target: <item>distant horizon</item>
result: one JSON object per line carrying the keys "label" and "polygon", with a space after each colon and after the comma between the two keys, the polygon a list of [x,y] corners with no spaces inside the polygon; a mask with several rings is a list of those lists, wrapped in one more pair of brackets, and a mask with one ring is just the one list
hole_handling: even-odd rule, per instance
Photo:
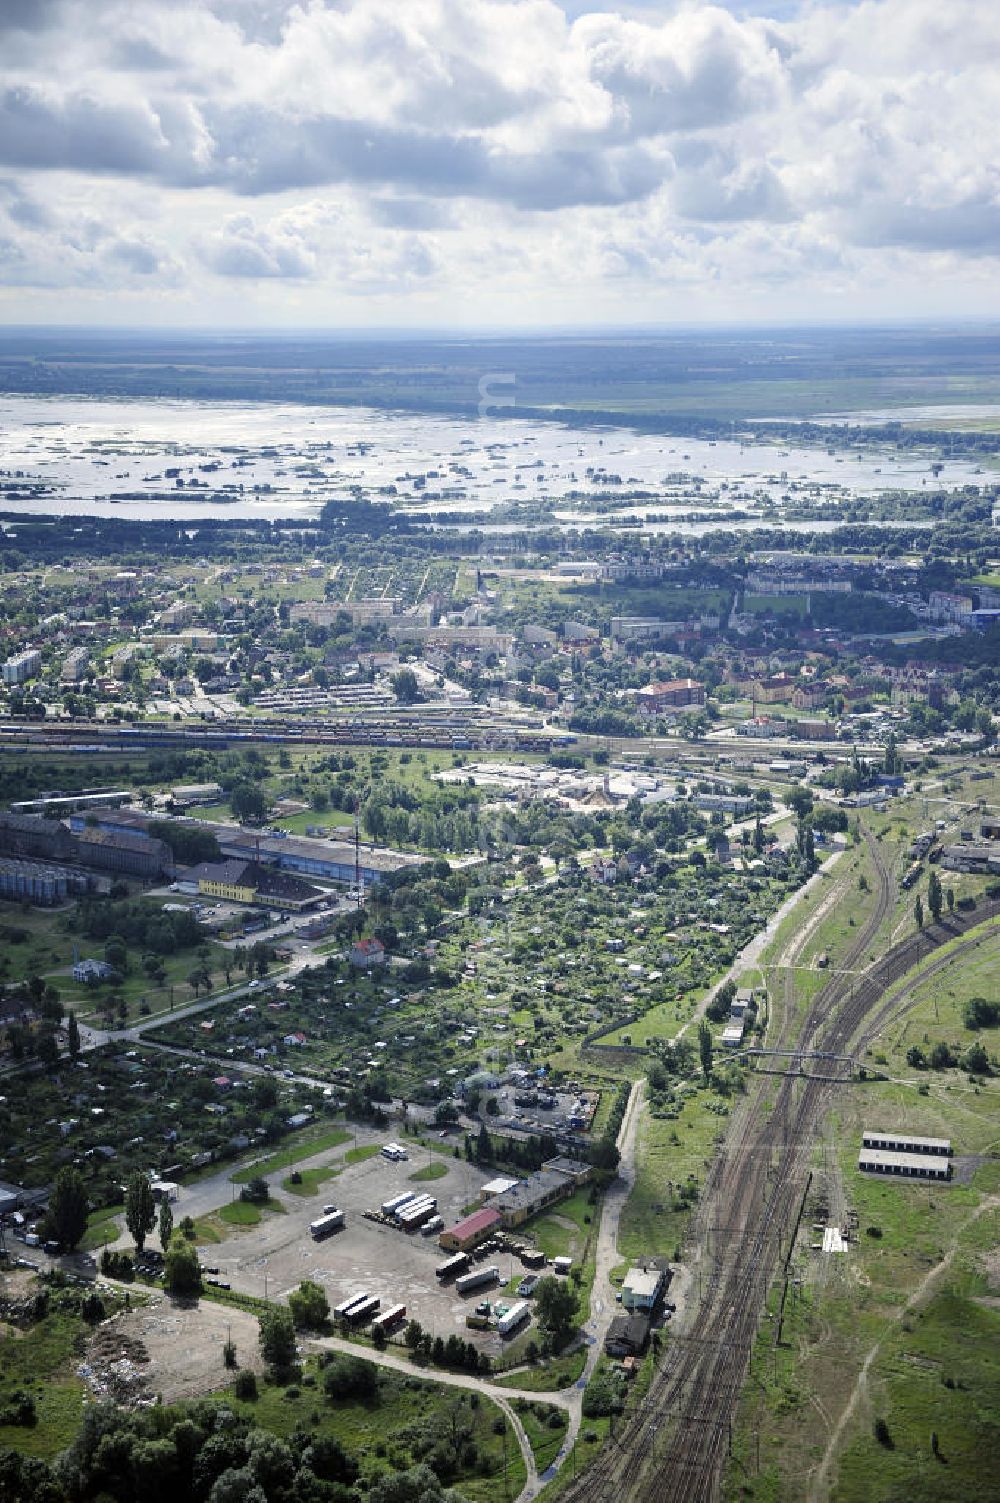
{"label": "distant horizon", "polygon": [[1000,333],[1000,313],[988,318],[970,314],[947,316],[905,316],[846,320],[802,319],[790,320],[617,323],[463,325],[459,324],[345,324],[324,326],[289,324],[134,323],[50,321],[0,322],[0,339],[8,334],[45,333],[133,335],[269,338],[324,339],[349,338],[436,338],[450,340],[524,338],[621,338],[650,339],[725,333],[738,334],[835,332],[920,331]]}

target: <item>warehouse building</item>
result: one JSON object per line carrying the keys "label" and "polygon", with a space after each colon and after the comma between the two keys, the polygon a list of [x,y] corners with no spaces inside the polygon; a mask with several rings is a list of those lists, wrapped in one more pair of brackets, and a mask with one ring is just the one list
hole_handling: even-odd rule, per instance
{"label": "warehouse building", "polygon": [[864,1130],[862,1136],[862,1144],[865,1149],[879,1149],[911,1154],[951,1156],[952,1150],[951,1141],[946,1139],[905,1135],[877,1130]]}
{"label": "warehouse building", "polygon": [[904,1177],[947,1181],[951,1175],[951,1164],[949,1159],[938,1154],[907,1152],[903,1153],[882,1149],[862,1147],[858,1160],[858,1169],[863,1172]]}
{"label": "warehouse building", "polygon": [[438,1240],[442,1249],[454,1252],[466,1252],[473,1249],[488,1238],[501,1224],[501,1218],[498,1212],[491,1208],[481,1208],[440,1233]]}

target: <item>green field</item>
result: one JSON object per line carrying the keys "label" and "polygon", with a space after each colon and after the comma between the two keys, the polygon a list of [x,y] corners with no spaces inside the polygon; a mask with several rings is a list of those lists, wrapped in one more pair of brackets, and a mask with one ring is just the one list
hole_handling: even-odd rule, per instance
{"label": "green field", "polygon": [[287,1147],[265,1157],[240,1166],[230,1177],[235,1184],[244,1184],[256,1177],[269,1175],[284,1168],[288,1168],[303,1160],[352,1140],[354,1133],[343,1127],[304,1128]]}

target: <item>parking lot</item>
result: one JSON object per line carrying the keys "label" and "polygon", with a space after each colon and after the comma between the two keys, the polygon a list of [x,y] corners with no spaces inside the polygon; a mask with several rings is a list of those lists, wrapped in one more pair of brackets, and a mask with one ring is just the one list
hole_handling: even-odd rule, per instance
{"label": "parking lot", "polygon": [[[462,1298],[451,1285],[439,1286],[434,1270],[447,1256],[439,1247],[436,1235],[409,1234],[364,1218],[364,1210],[378,1210],[382,1202],[406,1191],[425,1192],[435,1197],[446,1227],[459,1220],[468,1206],[478,1203],[480,1189],[493,1175],[465,1161],[415,1148],[407,1162],[393,1163],[379,1156],[347,1166],[324,1184],[318,1196],[299,1197],[277,1190],[287,1213],[267,1214],[259,1225],[200,1250],[202,1263],[219,1268],[219,1277],[231,1283],[233,1289],[263,1296],[283,1298],[306,1277],[322,1284],[333,1307],[353,1293],[366,1290],[380,1299],[382,1310],[395,1303],[404,1303],[408,1314],[436,1335],[461,1334],[488,1344],[498,1338],[465,1330],[465,1317],[488,1290]],[[308,1227],[331,1202],[346,1213],[346,1228],[321,1241],[313,1241]],[[489,1257],[484,1265],[497,1264],[504,1282],[525,1271],[520,1261],[507,1252]],[[431,1162],[447,1168],[443,1177],[421,1183],[409,1177]]]}

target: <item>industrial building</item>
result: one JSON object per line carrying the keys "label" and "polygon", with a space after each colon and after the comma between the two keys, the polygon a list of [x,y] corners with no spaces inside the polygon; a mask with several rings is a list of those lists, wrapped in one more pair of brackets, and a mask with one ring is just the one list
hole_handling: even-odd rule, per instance
{"label": "industrial building", "polygon": [[149,879],[158,878],[173,867],[173,858],[170,849],[163,841],[138,833],[116,833],[86,828],[77,839],[77,858],[82,864],[103,870]]}
{"label": "industrial building", "polygon": [[517,1184],[517,1180],[504,1176],[498,1176],[482,1186],[479,1192],[480,1201],[485,1202],[496,1196],[504,1193]]}
{"label": "industrial building", "polygon": [[[222,857],[256,862],[305,877],[352,884],[357,878],[366,886],[372,886],[404,867],[423,864],[426,858],[355,842],[338,842],[260,833],[238,826],[183,819],[178,822],[200,830],[208,829],[216,836]],[[117,811],[105,810],[94,813],[98,829],[112,831],[144,831],[154,817],[132,808]],[[77,815],[70,820],[71,830],[83,829],[85,821]]]}
{"label": "industrial building", "polygon": [[88,891],[89,883],[85,874],[60,867],[55,867],[13,858],[0,858],[0,898],[27,902],[37,906],[52,906],[65,902],[70,895]]}
{"label": "industrial building", "polygon": [[940,862],[942,869],[952,871],[976,874],[1000,874],[1000,847],[994,842],[978,844],[970,842],[945,847],[942,852]]}
{"label": "industrial building", "polygon": [[499,1215],[505,1229],[511,1229],[522,1224],[534,1215],[572,1193],[573,1186],[572,1181],[558,1171],[543,1169],[518,1182],[492,1199],[491,1206]]}
{"label": "industrial building", "polygon": [[[57,821],[26,814],[0,813],[0,855],[29,860],[75,864],[143,878],[157,878],[172,867],[172,855],[165,843],[135,830],[109,830],[101,827],[102,817],[111,818],[111,811],[102,811],[102,815],[74,815],[70,821],[79,828],[79,834],[73,834]],[[96,826],[88,824],[88,818],[98,821]]]}
{"label": "industrial building", "polygon": [[74,862],[77,858],[77,843],[63,825],[56,821],[25,814],[0,813],[0,854],[29,860],[36,859],[48,862]]}

